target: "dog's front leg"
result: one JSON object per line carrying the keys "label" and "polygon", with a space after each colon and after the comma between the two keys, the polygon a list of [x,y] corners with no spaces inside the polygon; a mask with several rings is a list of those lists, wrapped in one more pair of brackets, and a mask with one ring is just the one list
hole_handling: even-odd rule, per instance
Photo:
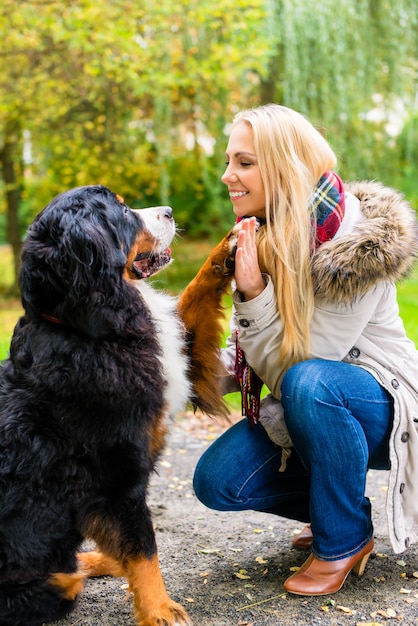
{"label": "dog's front leg", "polygon": [[78,553],[79,572],[83,573],[85,578],[106,575],[126,578],[129,585],[129,591],[133,593],[134,606],[139,626],[161,626],[190,625],[191,621],[183,607],[171,599],[167,592],[159,566],[155,536],[149,511],[145,502],[130,501],[118,504],[115,516],[92,515],[86,522],[85,530],[87,535],[96,541],[100,551]]}
{"label": "dog's front leg", "polygon": [[173,626],[177,624],[190,625],[191,621],[183,607],[171,599],[166,590],[159,566],[157,553],[152,557],[139,557],[135,559],[128,559],[125,566],[130,591],[134,593],[134,605],[140,626]]}
{"label": "dog's front leg", "polygon": [[125,577],[129,583],[129,589],[134,595],[134,605],[140,626],[173,626],[177,624],[192,624],[184,608],[179,604],[173,601],[168,594],[160,571],[157,554],[151,558],[141,557],[125,559],[123,565],[115,559],[97,551],[79,553],[78,557],[80,566],[79,573],[83,573],[85,577],[98,577],[102,576]]}
{"label": "dog's front leg", "polygon": [[222,302],[223,297],[230,287],[235,267],[235,256],[239,226],[235,226],[214,249],[195,277],[188,285],[179,298],[178,305],[178,313],[184,324],[186,329],[190,363],[190,375],[193,387],[193,394],[192,402],[204,412],[210,415],[227,415],[228,411],[222,399],[219,387],[219,376],[225,373],[219,358],[219,353],[223,331],[222,321],[224,317]]}

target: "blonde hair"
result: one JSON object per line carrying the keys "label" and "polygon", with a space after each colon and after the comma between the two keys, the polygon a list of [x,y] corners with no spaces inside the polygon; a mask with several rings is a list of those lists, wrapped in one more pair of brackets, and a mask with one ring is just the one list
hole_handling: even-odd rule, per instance
{"label": "blonde hair", "polygon": [[335,167],[337,160],[335,154],[320,132],[300,113],[281,105],[271,104],[240,112],[234,119],[234,124],[245,122],[252,128],[256,156],[265,192],[266,224],[258,230],[257,243],[260,269],[270,275],[274,284],[278,307],[283,326],[278,362],[282,374],[292,365],[309,357],[310,348],[309,326],[313,311],[313,292],[310,268],[315,222],[315,217],[309,213],[308,205],[315,186],[324,172]]}

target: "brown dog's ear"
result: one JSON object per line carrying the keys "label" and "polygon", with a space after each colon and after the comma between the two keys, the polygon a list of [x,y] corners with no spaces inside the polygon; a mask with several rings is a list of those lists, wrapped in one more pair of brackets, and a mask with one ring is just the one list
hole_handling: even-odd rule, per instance
{"label": "brown dog's ear", "polygon": [[220,386],[220,378],[225,375],[225,370],[219,358],[223,329],[222,321],[225,317],[222,300],[225,293],[229,290],[235,267],[235,257],[237,241],[237,231],[234,227],[214,249],[195,277],[180,296],[178,303],[178,313],[185,326],[190,363],[190,376],[193,388],[193,396],[191,400],[194,405],[205,413],[212,416],[228,416],[229,411],[222,397]]}

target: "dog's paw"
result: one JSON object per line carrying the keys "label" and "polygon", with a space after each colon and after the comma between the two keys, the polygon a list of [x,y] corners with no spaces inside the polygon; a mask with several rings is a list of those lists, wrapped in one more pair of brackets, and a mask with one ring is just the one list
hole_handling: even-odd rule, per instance
{"label": "dog's paw", "polygon": [[239,224],[236,224],[216,247],[211,254],[211,266],[214,273],[223,276],[233,276],[235,269],[235,256],[237,248],[238,236],[240,229]]}
{"label": "dog's paw", "polygon": [[143,610],[138,612],[139,624],[141,626],[192,626],[191,620],[184,608],[179,604],[171,600],[168,604],[164,604],[159,607],[154,607],[155,610],[149,611],[150,607],[142,607]]}
{"label": "dog's paw", "polygon": [[[224,238],[216,247],[212,252],[210,256],[211,267],[213,272],[224,277],[228,277],[233,275],[235,270],[235,257],[237,249],[239,234],[242,228],[242,222],[238,222],[229,232]],[[257,219],[256,224],[256,230],[257,232],[261,225]]]}
{"label": "dog's paw", "polygon": [[[241,232],[243,223],[243,219],[241,221],[236,223],[227,236],[229,237],[229,242],[231,253],[235,254],[237,246],[239,233]],[[256,220],[255,229],[257,233],[261,225],[261,223],[257,218]]]}

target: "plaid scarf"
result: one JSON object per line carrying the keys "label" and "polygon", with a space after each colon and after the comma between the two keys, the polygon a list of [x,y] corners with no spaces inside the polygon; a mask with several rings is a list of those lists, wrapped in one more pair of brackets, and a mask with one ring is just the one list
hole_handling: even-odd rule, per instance
{"label": "plaid scarf", "polygon": [[345,210],[345,200],[343,183],[337,174],[332,171],[328,171],[321,177],[316,186],[309,202],[309,212],[316,221],[316,247],[325,242],[330,240],[336,233],[343,219]]}
{"label": "plaid scarf", "polygon": [[[332,171],[327,171],[319,180],[309,202],[308,209],[316,223],[316,229],[315,248],[319,247],[323,243],[330,240],[336,233],[344,217],[345,205],[344,187],[340,178]],[[240,385],[241,393],[242,415],[246,416],[251,427],[257,424],[259,416],[260,396],[263,383],[251,367],[247,364],[245,355],[239,344],[238,330],[236,330],[236,358],[234,371],[236,379]]]}

